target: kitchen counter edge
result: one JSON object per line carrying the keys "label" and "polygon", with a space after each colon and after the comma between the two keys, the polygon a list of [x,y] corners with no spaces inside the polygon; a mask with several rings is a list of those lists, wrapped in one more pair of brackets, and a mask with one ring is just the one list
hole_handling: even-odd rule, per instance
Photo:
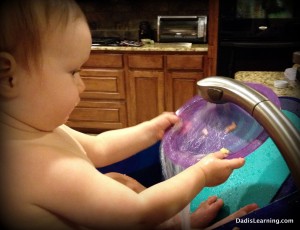
{"label": "kitchen counter edge", "polygon": [[207,52],[208,50],[208,44],[194,44],[190,46],[186,45],[177,45],[175,44],[173,45],[169,43],[168,44],[164,43],[156,43],[154,44],[144,45],[139,47],[125,46],[92,46],[90,50],[108,51],[142,51],[140,52],[149,51],[159,51],[178,52]]}

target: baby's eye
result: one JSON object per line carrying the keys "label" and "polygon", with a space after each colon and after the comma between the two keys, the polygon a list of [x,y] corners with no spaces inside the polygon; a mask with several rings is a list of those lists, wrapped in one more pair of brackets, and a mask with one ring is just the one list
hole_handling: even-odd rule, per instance
{"label": "baby's eye", "polygon": [[76,69],[76,70],[71,71],[71,73],[75,78],[75,75],[80,73],[80,69]]}

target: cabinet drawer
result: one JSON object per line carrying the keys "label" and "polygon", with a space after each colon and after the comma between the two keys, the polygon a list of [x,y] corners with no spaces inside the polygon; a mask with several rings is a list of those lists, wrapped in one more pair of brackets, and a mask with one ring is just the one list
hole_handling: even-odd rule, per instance
{"label": "cabinet drawer", "polygon": [[85,91],[81,94],[81,98],[102,99],[124,99],[125,97],[124,70],[112,69],[83,69],[79,72],[84,82],[86,87]]}
{"label": "cabinet drawer", "polygon": [[127,56],[128,60],[128,64],[129,68],[133,68],[150,69],[162,69],[163,67],[163,56],[161,55],[129,55]]}
{"label": "cabinet drawer", "polygon": [[170,69],[174,69],[178,70],[180,69],[184,70],[186,69],[199,70],[203,70],[203,55],[167,55],[167,68]]}
{"label": "cabinet drawer", "polygon": [[122,68],[123,66],[123,55],[121,54],[106,54],[94,53],[92,52],[87,62],[83,65],[84,67],[93,68]]}
{"label": "cabinet drawer", "polygon": [[81,101],[71,114],[69,119],[67,125],[76,129],[81,129],[88,130],[92,132],[91,130],[99,130],[116,129],[123,128],[127,126],[127,122],[126,107],[125,102],[111,101]]}

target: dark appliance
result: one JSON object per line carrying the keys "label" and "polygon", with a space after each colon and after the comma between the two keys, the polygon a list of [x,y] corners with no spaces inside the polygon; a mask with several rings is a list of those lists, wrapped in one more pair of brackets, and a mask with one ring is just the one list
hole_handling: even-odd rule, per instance
{"label": "dark appliance", "polygon": [[157,42],[179,42],[200,43],[206,43],[207,25],[207,16],[158,16],[157,21]]}
{"label": "dark appliance", "polygon": [[240,71],[283,71],[293,65],[292,60],[292,53],[300,49],[300,1],[295,0],[220,0],[219,9],[218,57],[217,62],[217,75],[224,76],[234,77],[235,72]]}
{"label": "dark appliance", "polygon": [[141,42],[141,39],[149,39],[154,40],[154,31],[151,27],[150,23],[147,21],[142,21],[141,23],[140,21],[139,28],[139,39]]}

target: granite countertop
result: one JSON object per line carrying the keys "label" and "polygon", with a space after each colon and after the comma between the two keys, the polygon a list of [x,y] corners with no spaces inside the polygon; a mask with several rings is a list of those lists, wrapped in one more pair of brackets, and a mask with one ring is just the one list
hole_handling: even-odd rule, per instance
{"label": "granite countertop", "polygon": [[158,51],[185,52],[207,52],[208,50],[208,45],[206,44],[201,44],[181,43],[155,43],[153,44],[146,44],[142,46],[138,47],[126,46],[92,46],[91,48],[92,50],[111,51]]}
{"label": "granite countertop", "polygon": [[288,96],[300,98],[300,86],[299,82],[295,81],[289,81],[288,87],[284,88],[278,88],[274,87],[274,81],[277,80],[286,80],[283,72],[261,71],[240,71],[236,73],[235,74],[234,78],[241,81],[246,82],[250,82],[263,84],[267,86],[273,90],[278,96]]}

